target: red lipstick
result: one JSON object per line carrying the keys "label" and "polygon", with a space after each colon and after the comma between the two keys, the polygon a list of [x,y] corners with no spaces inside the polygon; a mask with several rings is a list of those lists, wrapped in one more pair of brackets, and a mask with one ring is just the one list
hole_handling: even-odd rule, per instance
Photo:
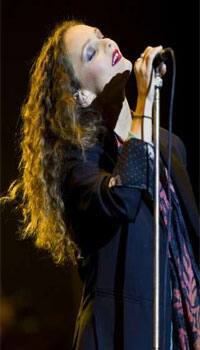
{"label": "red lipstick", "polygon": [[113,66],[119,62],[119,61],[122,57],[122,56],[118,49],[116,49],[113,51],[112,58],[112,66]]}

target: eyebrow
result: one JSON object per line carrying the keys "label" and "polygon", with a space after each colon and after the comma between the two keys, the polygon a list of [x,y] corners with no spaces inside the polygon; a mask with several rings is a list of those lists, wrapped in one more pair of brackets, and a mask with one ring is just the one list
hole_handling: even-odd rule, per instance
{"label": "eyebrow", "polygon": [[[92,39],[87,39],[89,40],[85,40],[87,41],[83,44],[81,52],[81,59],[83,62],[83,54],[84,50],[87,45],[91,40]],[[102,32],[96,27],[94,28],[94,32],[96,35],[100,33]]]}

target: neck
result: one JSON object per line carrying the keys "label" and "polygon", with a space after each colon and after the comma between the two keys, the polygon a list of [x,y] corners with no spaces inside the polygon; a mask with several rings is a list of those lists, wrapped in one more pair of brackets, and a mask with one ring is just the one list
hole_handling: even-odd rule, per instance
{"label": "neck", "polygon": [[125,98],[123,102],[123,104],[114,130],[122,139],[124,141],[127,139],[128,135],[129,132],[131,128],[132,118],[131,112],[127,99]]}

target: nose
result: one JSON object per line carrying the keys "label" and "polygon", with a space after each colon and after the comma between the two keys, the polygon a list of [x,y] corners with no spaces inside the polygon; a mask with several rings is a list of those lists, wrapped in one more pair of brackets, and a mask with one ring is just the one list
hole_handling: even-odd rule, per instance
{"label": "nose", "polygon": [[108,38],[104,38],[103,41],[104,47],[105,49],[110,51],[112,49],[113,45],[113,44],[112,40]]}

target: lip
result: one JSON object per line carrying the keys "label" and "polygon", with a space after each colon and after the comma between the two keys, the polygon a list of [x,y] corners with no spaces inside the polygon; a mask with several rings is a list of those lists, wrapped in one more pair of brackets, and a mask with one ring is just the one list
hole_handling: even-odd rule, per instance
{"label": "lip", "polygon": [[[112,58],[112,66],[116,65],[122,57],[122,54],[118,51],[120,50],[116,49],[113,51]],[[116,54],[117,56],[115,59]]]}

